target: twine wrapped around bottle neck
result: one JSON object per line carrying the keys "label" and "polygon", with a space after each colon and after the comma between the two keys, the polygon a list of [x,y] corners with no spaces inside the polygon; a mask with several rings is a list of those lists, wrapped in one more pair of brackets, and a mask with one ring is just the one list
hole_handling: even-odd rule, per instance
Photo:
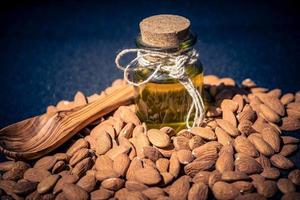
{"label": "twine wrapped around bottle neck", "polygon": [[[131,84],[135,86],[139,86],[148,82],[152,80],[157,74],[160,71],[166,72],[170,77],[178,80],[185,88],[187,90],[193,101],[186,118],[186,127],[189,129],[196,126],[200,126],[204,118],[204,105],[203,100],[200,93],[195,87],[186,72],[185,65],[189,65],[194,64],[197,60],[199,55],[195,49],[191,49],[180,54],[176,53],[166,53],[157,51],[142,49],[125,49],[117,55],[115,60],[116,66],[120,69],[124,71],[124,80]],[[144,81],[140,82],[136,82],[129,80],[129,71],[133,70],[138,66],[137,63],[139,63],[139,67],[143,67],[148,68],[153,70],[152,74],[147,77]],[[137,56],[126,65],[126,68],[120,64],[120,60],[124,55],[130,53],[137,53]],[[195,108],[195,114],[193,123],[192,127],[188,124],[192,113]],[[156,58],[150,60],[149,58]]]}

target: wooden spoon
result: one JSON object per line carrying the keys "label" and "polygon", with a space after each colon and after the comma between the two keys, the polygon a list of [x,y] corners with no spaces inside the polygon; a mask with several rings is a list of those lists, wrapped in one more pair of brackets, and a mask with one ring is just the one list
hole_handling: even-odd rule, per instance
{"label": "wooden spoon", "polygon": [[127,105],[132,102],[132,100],[135,95],[134,87],[126,85],[116,90],[110,94],[82,107],[77,108],[67,111],[60,111],[56,113],[48,113],[19,122],[6,127],[0,130],[0,152],[11,158],[31,160],[42,156],[46,154],[60,146],[83,128],[89,124],[121,106],[122,105]]}

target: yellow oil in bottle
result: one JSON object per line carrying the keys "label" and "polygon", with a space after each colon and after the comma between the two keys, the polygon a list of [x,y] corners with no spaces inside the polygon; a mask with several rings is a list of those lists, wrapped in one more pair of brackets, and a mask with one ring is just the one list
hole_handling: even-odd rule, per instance
{"label": "yellow oil in bottle", "polygon": [[[165,73],[161,73],[149,82],[135,88],[139,95],[136,97],[135,102],[138,109],[137,113],[141,121],[145,122],[149,128],[159,128],[167,126],[171,127],[178,131],[186,127],[186,119],[187,115],[192,103],[192,99],[184,86],[176,79],[169,78]],[[187,74],[199,92],[202,94],[203,84],[203,73],[202,66],[200,62],[189,66],[185,66]],[[152,71],[146,68],[141,69],[136,71],[133,77],[136,81],[140,80],[144,80]],[[192,124],[194,117],[194,112],[190,117],[190,124]]]}

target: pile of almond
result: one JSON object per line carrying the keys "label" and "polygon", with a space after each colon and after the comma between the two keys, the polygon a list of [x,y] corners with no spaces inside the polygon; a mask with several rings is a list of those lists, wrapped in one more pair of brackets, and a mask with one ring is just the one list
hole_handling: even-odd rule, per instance
{"label": "pile of almond", "polygon": [[[289,157],[296,153],[300,139],[286,135],[288,131],[300,129],[300,92],[283,94],[280,89],[270,90],[256,86],[254,82],[249,79],[244,80],[239,87],[232,78],[219,78],[215,76],[206,76],[204,80],[206,97],[210,101],[205,120],[202,126],[176,132],[173,128],[165,127],[158,129],[147,129],[146,125],[136,116],[136,109],[134,105],[120,107],[113,113],[83,129],[70,141],[55,152],[32,163],[27,163],[23,161],[8,161],[0,163],[0,193],[1,199],[14,199],[97,200],[105,199],[132,200],[138,199],[163,200],[173,199],[177,200],[232,199],[244,200],[277,199],[287,200],[300,199],[299,187],[300,183],[300,171]],[[47,112],[53,112],[69,109],[89,103],[101,96],[96,94],[87,98],[80,92],[75,95],[74,101],[60,101],[57,106],[49,106]],[[105,95],[125,83],[120,79],[100,94]]]}

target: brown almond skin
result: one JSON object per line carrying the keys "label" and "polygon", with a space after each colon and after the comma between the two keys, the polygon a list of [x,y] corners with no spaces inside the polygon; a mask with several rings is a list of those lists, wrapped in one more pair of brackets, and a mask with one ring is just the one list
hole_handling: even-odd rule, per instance
{"label": "brown almond skin", "polygon": [[172,199],[185,199],[187,198],[190,187],[190,177],[188,176],[182,176],[174,182],[171,186],[169,191],[169,195],[171,198]]}
{"label": "brown almond skin", "polygon": [[189,191],[188,196],[188,200],[206,200],[208,197],[208,186],[203,183],[199,182],[201,183],[193,184]]}
{"label": "brown almond skin", "polygon": [[33,168],[31,168],[27,170],[24,174],[24,179],[26,179],[32,182],[40,182],[47,177],[51,175],[47,170],[43,169]]}
{"label": "brown almond skin", "polygon": [[266,105],[265,104],[261,104],[259,107],[261,113],[266,120],[271,122],[276,123],[280,122],[280,116],[270,108]]}
{"label": "brown almond skin", "polygon": [[135,179],[147,185],[154,185],[160,182],[161,181],[161,177],[159,173],[156,169],[152,168],[148,167],[150,168],[145,168],[139,169],[137,170],[135,175]]}
{"label": "brown almond skin", "polygon": [[126,181],[125,186],[126,189],[130,191],[140,191],[145,190],[149,188],[148,186],[140,182],[136,181]]}
{"label": "brown almond skin", "polygon": [[156,161],[156,166],[160,173],[167,172],[169,168],[170,161],[168,159],[164,158],[161,158]]}
{"label": "brown almond skin", "polygon": [[51,175],[41,181],[38,185],[37,187],[37,191],[41,194],[47,193],[49,191],[53,188],[59,179],[60,177],[60,175]]}
{"label": "brown almond skin", "polygon": [[261,138],[252,134],[248,138],[253,145],[254,145],[259,152],[266,156],[272,156],[275,152],[273,148],[266,142]]}
{"label": "brown almond skin", "polygon": [[248,193],[253,191],[254,189],[254,187],[252,183],[251,182],[243,181],[237,181],[231,184],[241,192],[244,193]]}
{"label": "brown almond skin", "polygon": [[94,189],[96,185],[96,180],[94,176],[92,175],[86,175],[82,177],[76,184],[83,189],[88,192],[92,192]]}
{"label": "brown almond skin", "polygon": [[273,168],[271,167],[269,168],[265,168],[263,172],[261,174],[262,176],[268,179],[276,179],[280,176],[280,172],[277,168]]}
{"label": "brown almond skin", "polygon": [[270,160],[272,164],[273,165],[278,168],[283,169],[289,169],[293,167],[294,165],[294,163],[292,161],[285,157],[279,154],[277,154],[273,155],[270,159]]}
{"label": "brown almond skin", "polygon": [[277,190],[277,185],[275,181],[267,180],[266,181],[260,182],[258,182],[255,186],[257,190],[257,192],[261,194],[267,198],[271,198],[272,197],[276,194]]}
{"label": "brown almond skin", "polygon": [[234,143],[234,147],[236,151],[240,153],[244,153],[252,157],[257,157],[260,155],[254,146],[246,137],[242,136],[239,136],[235,138]]}
{"label": "brown almond skin", "polygon": [[89,198],[89,196],[87,192],[80,187],[76,185],[67,183],[67,185],[66,183],[62,189],[64,194],[64,195],[67,200],[88,200]]}
{"label": "brown almond skin", "polygon": [[298,192],[292,192],[290,193],[286,193],[286,194],[282,196],[281,200],[296,200],[300,199],[300,193]]}
{"label": "brown almond skin", "polygon": [[193,156],[191,151],[189,150],[179,150],[178,152],[177,150],[177,155],[179,162],[183,164],[187,164],[193,161],[194,160],[194,156]]}
{"label": "brown almond skin", "polygon": [[287,157],[285,156],[289,156],[291,155],[295,152],[297,151],[298,147],[297,145],[290,144],[286,144],[285,146],[284,144],[280,152],[278,153],[281,155]]}
{"label": "brown almond skin", "polygon": [[295,185],[299,186],[300,184],[300,170],[298,169],[294,169],[296,170],[291,171],[288,176],[288,177]]}
{"label": "brown almond skin", "polygon": [[204,127],[193,127],[191,130],[191,132],[192,134],[197,135],[207,140],[216,140],[216,136],[214,132],[211,128],[207,127],[203,128]]}
{"label": "brown almond skin", "polygon": [[236,198],[239,194],[239,190],[237,189],[232,185],[225,182],[219,181],[214,184],[212,189],[213,193],[217,200],[218,199],[232,199]]}
{"label": "brown almond skin", "polygon": [[165,133],[157,129],[151,129],[147,131],[147,135],[149,139],[150,142],[155,146],[162,148],[166,147],[170,144],[170,140],[169,136]]}
{"label": "brown almond skin", "polygon": [[193,178],[192,181],[195,183],[199,183],[199,182],[203,183],[207,185],[208,183],[209,177],[212,172],[208,171],[202,171],[198,172]]}
{"label": "brown almond skin", "polygon": [[224,120],[220,119],[216,119],[216,121],[220,127],[226,131],[227,133],[233,137],[235,137],[239,135],[239,132],[237,128],[235,127],[230,123]]}
{"label": "brown almond skin", "polygon": [[151,199],[156,199],[161,196],[166,196],[166,194],[162,188],[156,187],[153,187],[149,188],[141,192],[148,198]]}
{"label": "brown almond skin", "polygon": [[296,187],[294,185],[289,179],[285,178],[280,178],[277,182],[277,186],[280,191],[285,194],[288,193],[294,192],[296,191]]}
{"label": "brown almond skin", "polygon": [[102,180],[101,187],[102,187],[109,190],[116,191],[123,187],[123,186],[125,182],[123,179],[117,178],[109,178],[107,179],[103,181]]}
{"label": "brown almond skin", "polygon": [[116,157],[113,162],[113,170],[119,174],[123,176],[125,176],[128,169],[131,161],[130,160],[127,154],[120,154],[117,156]]}
{"label": "brown almond skin", "polygon": [[36,168],[48,170],[52,169],[52,168],[55,164],[57,161],[56,157],[54,156],[46,156],[40,159],[35,163],[34,168]]}

